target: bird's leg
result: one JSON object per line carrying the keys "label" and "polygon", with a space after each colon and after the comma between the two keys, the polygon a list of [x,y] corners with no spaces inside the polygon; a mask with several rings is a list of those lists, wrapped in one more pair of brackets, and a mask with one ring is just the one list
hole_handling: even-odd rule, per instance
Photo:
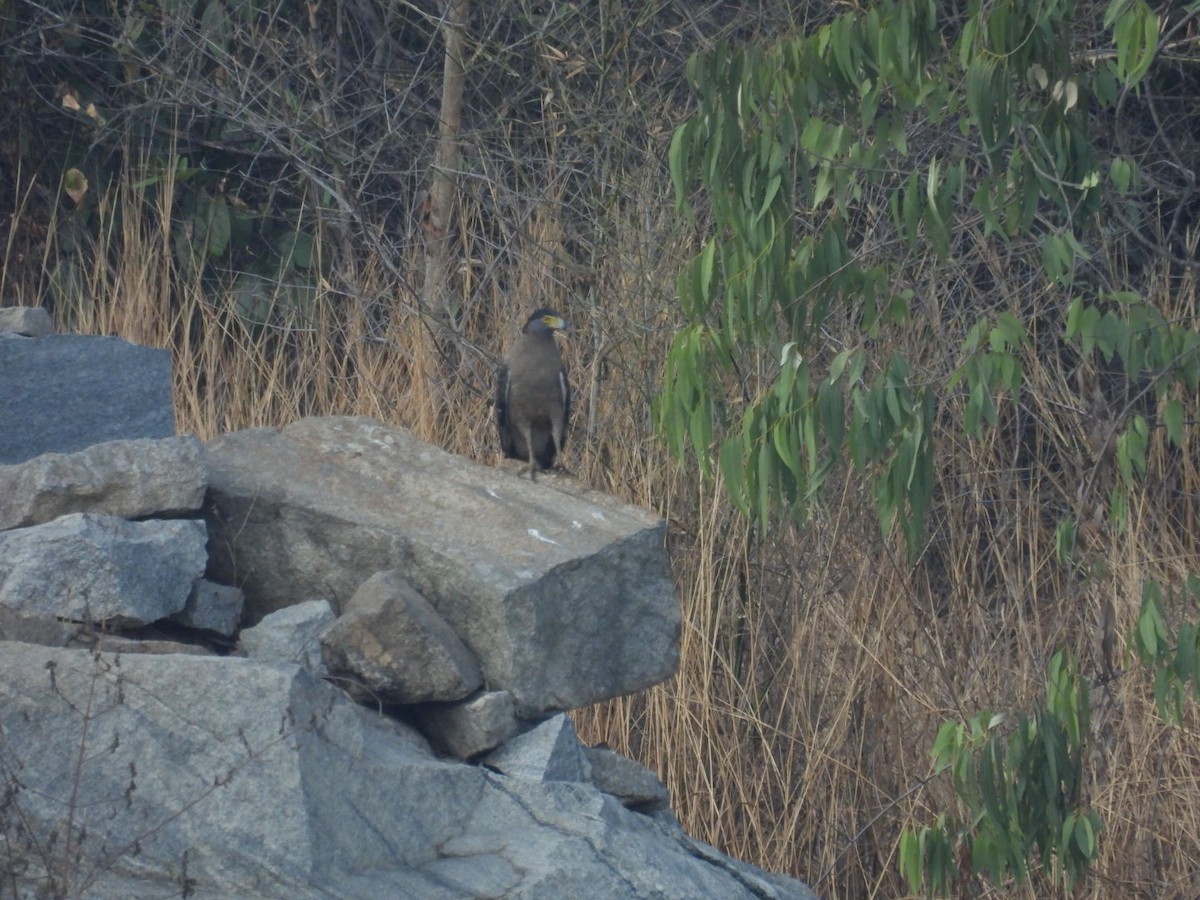
{"label": "bird's leg", "polygon": [[532,438],[532,425],[527,423],[523,429],[529,465],[528,472],[531,482],[536,482],[536,477],[535,471],[537,465],[536,456],[533,449]]}
{"label": "bird's leg", "polygon": [[563,436],[563,429],[561,423],[556,419],[552,424],[552,438],[554,445],[556,459],[560,468],[563,466],[562,456]]}

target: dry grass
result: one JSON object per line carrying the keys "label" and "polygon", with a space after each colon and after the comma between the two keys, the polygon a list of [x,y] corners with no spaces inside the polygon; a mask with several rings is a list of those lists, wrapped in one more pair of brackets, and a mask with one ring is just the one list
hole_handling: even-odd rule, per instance
{"label": "dry grass", "polygon": [[[1146,486],[1132,498],[1129,528],[1118,534],[1096,517],[1117,477],[1110,457],[1094,441],[1126,399],[1103,395],[1106,374],[1068,357],[1045,335],[1025,360],[1029,385],[1017,403],[1003,406],[1001,426],[977,442],[961,437],[956,398],[946,398],[939,442],[938,492],[927,549],[915,565],[878,533],[870,496],[852,477],[833,484],[810,526],[779,523],[765,535],[738,517],[715,485],[700,484],[691,468],[670,460],[652,432],[651,409],[677,313],[673,280],[691,246],[672,214],[663,166],[669,121],[629,167],[620,153],[590,161],[608,198],[586,273],[564,264],[570,196],[551,140],[536,180],[547,186],[498,234],[494,210],[507,208],[490,176],[471,183],[457,212],[462,268],[456,277],[466,312],[460,333],[447,337],[414,309],[406,282],[423,269],[416,240],[394,269],[363,247],[333,282],[323,281],[308,319],[251,329],[230,314],[230,295],[182,274],[172,257],[170,189],[147,195],[130,172],[98,205],[101,254],[56,245],[59,222],[31,211],[34,181],[18,173],[14,217],[45,239],[8,242],[5,269],[38,274],[0,282],[6,302],[50,305],[62,329],[110,335],[173,350],[177,425],[202,437],[325,414],[365,415],[410,427],[421,437],[482,463],[498,461],[488,401],[491,367],[531,308],[544,303],[565,310],[575,326],[566,351],[580,403],[565,463],[580,480],[666,516],[684,621],[681,671],[660,687],[576,713],[581,734],[639,758],[663,777],[688,832],[746,860],[799,876],[830,898],[902,897],[894,853],[901,828],[929,823],[952,802],[943,780],[930,781],[929,748],[940,723],[984,709],[1029,709],[1040,699],[1044,663],[1057,646],[1071,647],[1095,681],[1090,802],[1107,823],[1095,875],[1072,897],[1200,897],[1200,756],[1194,707],[1181,728],[1167,728],[1156,715],[1148,676],[1119,645],[1118,677],[1100,686],[1101,606],[1112,602],[1119,636],[1129,632],[1146,578],[1177,585],[1200,557],[1196,503],[1200,481],[1194,457],[1171,452],[1156,433]],[[980,251],[999,289],[986,297],[972,292],[975,273],[914,259],[909,274],[924,302],[895,344],[932,380],[954,365],[957,343],[978,314],[1004,309],[1054,322],[1061,296],[1034,296],[1012,271]],[[1086,578],[1067,572],[1054,559],[1054,523],[1068,513],[1080,516]],[[1193,322],[1197,286],[1162,277],[1151,290],[1169,320]],[[1044,879],[1024,889],[980,886],[981,896],[1066,896]],[[38,251],[34,267],[16,258]]]}

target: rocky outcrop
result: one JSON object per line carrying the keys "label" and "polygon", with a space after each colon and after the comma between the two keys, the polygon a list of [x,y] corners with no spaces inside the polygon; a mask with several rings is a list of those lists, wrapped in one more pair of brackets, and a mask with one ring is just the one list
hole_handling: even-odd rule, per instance
{"label": "rocky outcrop", "polygon": [[[633,812],[586,780],[578,747],[561,715],[533,731],[526,743],[505,754],[504,771],[436,758],[414,728],[351,703],[340,691],[300,668],[237,658],[130,656],[0,644],[6,759],[20,762],[22,790],[16,799],[26,834],[59,833],[58,843],[26,848],[24,878],[58,876],[76,897],[121,898],[175,896],[262,898],[471,898],[475,897],[714,898],[808,897],[800,884],[727,859],[707,848],[712,860],[697,858],[695,844],[673,823]],[[13,756],[15,749],[57,747],[63,752]],[[75,866],[75,852],[84,853],[88,865]]]}
{"label": "rocky outcrop", "polygon": [[649,687],[672,674],[677,666],[680,615],[664,547],[664,522],[610,497],[565,486],[538,485],[453,456],[414,438],[407,431],[363,418],[305,419],[283,429],[258,429],[221,436],[206,446],[209,471],[210,580],[238,585],[245,593],[250,624],[269,612],[304,599],[327,598],[339,612],[368,575],[398,569],[475,654],[489,688],[511,691],[520,713],[531,717],[550,710],[572,708]]}
{"label": "rocky outcrop", "polygon": [[[41,435],[32,419],[19,422],[23,449],[48,445],[54,452],[0,467],[0,896],[259,898],[662,897],[812,897],[803,885],[730,859],[685,835],[671,814],[666,790],[651,771],[605,748],[583,748],[564,709],[646,687],[675,671],[679,615],[666,564],[661,523],[643,512],[549,478],[535,484],[449,456],[396,428],[366,419],[321,419],[223,436],[199,453],[194,439],[157,434],[170,409],[126,416],[119,440],[87,442],[69,428]],[[54,341],[0,336],[0,371],[10,345],[38,371],[63,353]],[[140,397],[170,398],[166,372],[159,366]],[[118,411],[127,398],[108,398],[101,405]],[[127,345],[102,352],[129,359]]]}

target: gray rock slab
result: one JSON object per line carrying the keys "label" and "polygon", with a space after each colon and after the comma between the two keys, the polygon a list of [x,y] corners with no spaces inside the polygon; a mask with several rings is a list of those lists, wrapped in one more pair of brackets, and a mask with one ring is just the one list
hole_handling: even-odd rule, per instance
{"label": "gray rock slab", "polygon": [[327,600],[306,601],[277,611],[265,617],[254,627],[243,629],[239,636],[239,645],[248,657],[262,661],[297,664],[318,676],[326,675],[319,638],[321,633],[335,621],[335,613]]}
{"label": "gray rock slab", "polygon": [[481,758],[481,763],[508,776],[534,782],[558,781],[581,782],[588,780],[586,765],[573,723],[567,715],[559,713],[538,724],[524,733],[518,734],[490,753]]}
{"label": "gray rock slab", "polygon": [[48,311],[41,307],[21,307],[0,308],[0,332],[9,333],[31,337],[40,337],[53,333],[53,324]]}
{"label": "gray rock slab", "polygon": [[183,610],[171,617],[173,621],[190,628],[214,632],[229,637],[236,633],[240,623],[244,605],[244,597],[240,589],[232,586],[217,584],[201,578],[196,582]]}
{"label": "gray rock slab", "polygon": [[391,705],[464,699],[484,683],[476,658],[429,602],[416,591],[398,571],[379,572],[367,579],[347,602],[338,620],[321,634],[322,656],[328,671],[355,698]]}
{"label": "gray rock slab", "polygon": [[0,530],[44,523],[73,512],[90,512],[130,518],[183,514],[199,510],[205,493],[207,474],[199,441],[193,435],[166,438],[111,441],[94,445],[73,454],[47,453],[22,463],[0,466]]}
{"label": "gray rock slab", "polygon": [[423,731],[437,747],[460,759],[469,759],[500,745],[518,732],[522,724],[516,715],[514,700],[508,691],[482,691],[472,697],[457,703],[433,703],[421,707],[416,711]]}
{"label": "gray rock slab", "polygon": [[208,443],[211,579],[241,586],[246,593],[248,622],[304,598],[329,597],[340,609],[368,573],[399,568],[477,656],[490,689],[511,690],[521,716],[533,718],[548,710],[572,708],[645,688],[670,676],[677,666],[680,614],[664,545],[664,523],[652,514],[564,482],[536,483],[450,455],[399,428],[360,418],[304,419],[282,430],[260,429],[229,434]]}
{"label": "gray rock slab", "polygon": [[434,758],[424,740],[408,727],[359,707],[330,685],[297,667],[237,658],[117,655],[0,642],[0,741],[8,771],[19,770],[22,789],[9,796],[1,846],[11,865],[4,888],[25,897],[50,888],[51,873],[61,894],[107,900],[189,895],[198,898],[411,898],[417,900],[478,897],[701,898],[813,898],[803,884],[732,861],[675,829],[629,811],[588,784],[537,783],[495,775],[483,768]]}
{"label": "gray rock slab", "polygon": [[0,532],[0,606],[50,617],[134,627],[163,619],[183,609],[195,581],[202,576],[206,562],[206,532],[203,520],[153,520],[133,522],[109,516],[71,514],[42,525]]}
{"label": "gray rock slab", "polygon": [[96,443],[123,439],[171,437],[175,432],[169,351],[134,345],[117,338],[79,335],[48,335],[43,337],[0,341],[0,414],[0,464],[21,462],[49,452],[72,453]]}

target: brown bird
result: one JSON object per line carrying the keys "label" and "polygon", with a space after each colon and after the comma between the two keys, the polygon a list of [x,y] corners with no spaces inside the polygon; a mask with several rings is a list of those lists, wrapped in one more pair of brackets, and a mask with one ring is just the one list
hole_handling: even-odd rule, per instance
{"label": "brown bird", "polygon": [[571,398],[567,374],[553,332],[567,329],[568,325],[561,315],[547,308],[540,308],[531,315],[497,371],[497,386],[495,408],[501,446],[506,457],[527,461],[530,478],[535,481],[536,468],[549,469],[564,448],[570,412]]}

